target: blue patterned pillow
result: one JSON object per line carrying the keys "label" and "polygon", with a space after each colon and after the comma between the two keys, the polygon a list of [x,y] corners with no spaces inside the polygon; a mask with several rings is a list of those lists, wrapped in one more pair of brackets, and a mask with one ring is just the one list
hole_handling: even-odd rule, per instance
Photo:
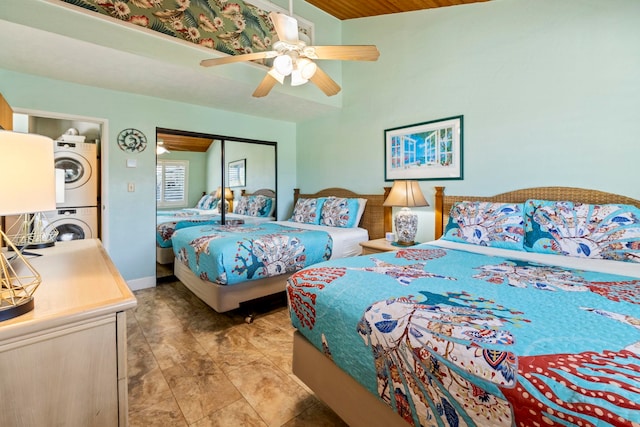
{"label": "blue patterned pillow", "polygon": [[235,207],[234,212],[234,213],[238,214],[247,215],[248,210],[249,206],[249,196],[242,196],[239,200]]}
{"label": "blue patterned pillow", "polygon": [[219,203],[220,203],[220,199],[215,197],[211,197],[210,200],[210,202],[207,208],[204,209],[215,209],[217,208]]}
{"label": "blue patterned pillow", "polygon": [[450,212],[449,221],[441,239],[458,242],[469,243],[484,246],[516,250],[523,250],[523,238],[524,234],[523,221],[523,204],[462,201],[454,204]]}
{"label": "blue patterned pillow", "polygon": [[349,228],[357,226],[356,222],[358,218],[359,203],[357,199],[329,197],[324,202],[321,212],[320,226],[321,225],[336,227]]}
{"label": "blue patterned pillow", "polygon": [[271,211],[272,203],[273,203],[271,198],[261,195],[251,196],[249,198],[247,212],[246,214],[251,216],[258,217],[267,217]]}
{"label": "blue patterned pillow", "polygon": [[291,220],[292,221],[302,223],[319,224],[320,218],[320,213],[325,198],[308,198],[310,199],[299,198],[296,203]]}
{"label": "blue patterned pillow", "polygon": [[549,253],[576,257],[604,259],[623,261],[640,262],[640,209],[630,205],[606,204],[599,205],[575,203],[567,201],[528,200],[525,204],[525,249],[532,252]]}
{"label": "blue patterned pillow", "polygon": [[209,209],[210,203],[213,198],[210,194],[206,194],[201,197],[201,199],[197,202],[196,207],[198,209]]}

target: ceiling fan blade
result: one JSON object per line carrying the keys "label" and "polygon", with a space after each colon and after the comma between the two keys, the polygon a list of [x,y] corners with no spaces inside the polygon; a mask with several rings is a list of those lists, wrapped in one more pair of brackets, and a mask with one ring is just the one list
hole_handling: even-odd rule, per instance
{"label": "ceiling fan blade", "polygon": [[344,45],[342,46],[310,46],[303,49],[304,55],[312,59],[348,60],[361,61],[376,61],[380,54],[376,46],[372,45]]}
{"label": "ceiling fan blade", "polygon": [[274,25],[276,32],[278,36],[279,40],[291,44],[297,44],[299,40],[298,37],[298,24],[296,19],[283,13],[271,12],[269,15]]}
{"label": "ceiling fan blade", "polygon": [[266,74],[265,76],[256,89],[252,95],[254,97],[263,97],[267,95],[275,85],[278,81],[273,77],[269,74]]}
{"label": "ceiling fan blade", "polygon": [[201,66],[209,67],[210,66],[220,65],[237,62],[256,60],[267,58],[272,58],[277,56],[277,52],[271,51],[264,51],[262,52],[258,52],[246,54],[236,55],[231,55],[223,57],[203,60],[200,63]]}
{"label": "ceiling fan blade", "polygon": [[314,75],[309,79],[328,96],[332,96],[337,94],[341,89],[339,85],[327,74],[318,67]]}

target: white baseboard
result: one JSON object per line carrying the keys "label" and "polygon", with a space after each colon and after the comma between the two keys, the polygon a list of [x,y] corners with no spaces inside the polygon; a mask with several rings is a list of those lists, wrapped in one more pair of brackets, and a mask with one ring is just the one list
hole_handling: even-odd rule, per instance
{"label": "white baseboard", "polygon": [[135,291],[143,289],[155,287],[156,285],[156,277],[154,276],[142,277],[144,278],[135,279],[127,281],[127,284],[131,291]]}

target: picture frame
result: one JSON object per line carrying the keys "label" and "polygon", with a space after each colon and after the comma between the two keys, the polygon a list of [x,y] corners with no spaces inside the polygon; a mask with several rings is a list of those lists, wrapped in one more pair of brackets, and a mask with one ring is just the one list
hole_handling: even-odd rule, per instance
{"label": "picture frame", "polygon": [[242,159],[234,161],[228,163],[228,187],[242,187],[246,186],[246,159]]}
{"label": "picture frame", "polygon": [[384,130],[385,160],[385,181],[402,180],[463,180],[463,116],[460,115]]}

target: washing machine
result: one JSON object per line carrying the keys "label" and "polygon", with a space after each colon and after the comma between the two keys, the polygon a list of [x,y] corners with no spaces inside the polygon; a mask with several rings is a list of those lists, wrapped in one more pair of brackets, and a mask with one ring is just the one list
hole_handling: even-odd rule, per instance
{"label": "washing machine", "polygon": [[97,162],[97,145],[92,143],[61,141],[55,141],[54,150],[55,168],[64,170],[65,186],[64,202],[57,203],[57,208],[66,207],[76,207],[97,206],[98,177]]}
{"label": "washing machine", "polygon": [[54,228],[58,230],[57,241],[78,240],[98,237],[98,207],[76,207],[72,208],[59,208],[54,211],[44,212],[48,224],[45,229],[46,233]]}

